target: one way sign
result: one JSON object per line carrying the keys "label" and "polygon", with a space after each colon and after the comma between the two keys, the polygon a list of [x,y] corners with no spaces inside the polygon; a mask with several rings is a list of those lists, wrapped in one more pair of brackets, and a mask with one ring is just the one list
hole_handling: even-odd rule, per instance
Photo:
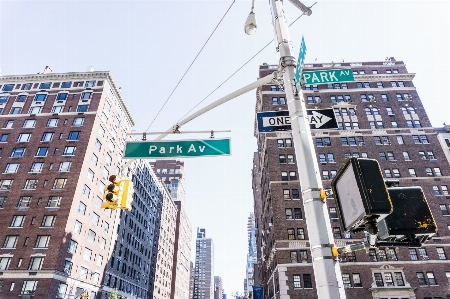
{"label": "one way sign", "polygon": [[[289,115],[289,111],[285,110],[286,111],[271,111],[261,112],[257,113],[258,132],[261,133],[279,131],[287,131],[291,130],[291,120]],[[338,128],[336,120],[333,109],[307,109],[307,115],[310,125],[310,129],[336,129]]]}

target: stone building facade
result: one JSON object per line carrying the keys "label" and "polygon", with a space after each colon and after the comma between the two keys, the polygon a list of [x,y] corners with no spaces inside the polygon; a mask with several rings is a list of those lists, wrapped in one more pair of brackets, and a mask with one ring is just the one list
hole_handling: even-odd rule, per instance
{"label": "stone building facade", "polygon": [[[450,241],[450,195],[448,189],[450,185],[450,166],[413,83],[414,73],[409,73],[404,62],[390,58],[385,61],[330,64],[317,63],[304,65],[304,71],[338,68],[351,68],[354,74],[355,82],[303,86],[303,98],[307,109],[318,108],[334,108],[339,130],[312,130],[312,138],[324,188],[328,189],[333,178],[347,157],[360,157],[378,160],[385,179],[398,179],[401,186],[421,186],[438,225],[438,233],[421,248],[392,247],[363,250],[341,255],[339,261],[347,298],[405,298],[418,299],[443,298],[450,293],[448,289],[450,278]],[[258,262],[255,266],[254,282],[264,287],[266,298],[317,298],[307,230],[297,170],[296,159],[290,132],[258,134],[255,124],[258,152],[254,154],[253,187],[257,234]],[[269,111],[288,110],[282,85],[263,85],[257,92],[256,111]],[[326,200],[335,244],[339,246],[363,241],[364,233],[348,234],[343,232],[338,219],[335,200],[331,197]],[[262,65],[259,70],[261,78],[277,70],[278,66]]]}
{"label": "stone building facade", "polygon": [[112,252],[117,237],[116,232],[119,222],[119,211],[104,210],[100,209],[103,187],[109,175],[117,173],[121,166],[126,135],[135,123],[110,72],[94,72],[91,68],[88,72],[72,73],[54,73],[47,67],[41,74],[0,77],[0,225],[2,229],[0,233],[1,246],[0,251],[0,297],[4,299],[31,296],[38,298],[62,298],[70,294],[76,295],[86,290],[91,298],[100,298],[104,269]]}

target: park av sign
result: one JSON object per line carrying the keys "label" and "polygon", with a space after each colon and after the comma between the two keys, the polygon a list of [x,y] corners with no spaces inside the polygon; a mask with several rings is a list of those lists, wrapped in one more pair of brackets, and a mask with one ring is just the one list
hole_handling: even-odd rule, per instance
{"label": "park av sign", "polygon": [[196,140],[190,140],[168,141],[164,140],[152,141],[132,141],[126,142],[124,158],[158,158],[189,157],[212,156],[216,156],[231,155],[230,138],[219,139]]}
{"label": "park av sign", "polygon": [[333,70],[307,71],[302,73],[303,84],[307,85],[326,84],[340,82],[350,82],[355,81],[353,74],[352,69],[335,69]]}

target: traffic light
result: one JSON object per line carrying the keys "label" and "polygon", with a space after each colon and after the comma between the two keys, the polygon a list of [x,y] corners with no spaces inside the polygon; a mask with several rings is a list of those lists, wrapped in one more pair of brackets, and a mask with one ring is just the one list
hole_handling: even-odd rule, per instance
{"label": "traffic light", "polygon": [[370,234],[368,239],[370,246],[375,247],[398,246],[419,247],[437,232],[437,226],[421,187],[416,186],[408,187],[398,187],[399,181],[388,180],[384,181],[378,162],[371,159],[349,158],[344,163],[331,183],[337,206],[338,215],[345,231],[353,233],[364,230]]}
{"label": "traffic light", "polygon": [[393,212],[377,224],[379,231],[378,236],[380,245],[387,242],[408,242],[410,247],[418,247],[437,232],[437,227],[427,202],[423,191],[421,187],[416,186],[412,187],[401,187],[387,188],[393,204]]}
{"label": "traffic light", "polygon": [[121,192],[122,190],[120,197],[120,209],[124,209],[130,211],[132,207],[132,205],[134,190],[132,181],[128,179],[126,179],[121,182]]}
{"label": "traffic light", "polygon": [[121,194],[121,190],[120,186],[121,182],[120,177],[115,175],[111,175],[109,178],[110,184],[104,188],[105,192],[105,193],[102,198],[103,198],[104,202],[101,204],[101,208],[115,210],[118,206],[118,201]]}
{"label": "traffic light", "polygon": [[331,183],[337,204],[337,210],[343,226],[344,230],[350,232],[357,232],[366,229],[372,234],[377,234],[376,223],[382,220],[392,212],[392,205],[378,162],[372,159],[349,158],[344,163]]}

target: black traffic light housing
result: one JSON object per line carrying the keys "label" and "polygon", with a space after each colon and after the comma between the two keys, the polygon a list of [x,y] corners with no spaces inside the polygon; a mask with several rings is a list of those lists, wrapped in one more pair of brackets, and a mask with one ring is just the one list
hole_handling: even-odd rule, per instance
{"label": "black traffic light housing", "polygon": [[366,229],[367,223],[371,223],[371,229],[377,229],[373,226],[392,212],[392,204],[377,161],[372,159],[352,158],[348,158],[338,172],[331,184],[337,204],[337,209],[341,223],[345,231],[352,232],[357,232]]}
{"label": "black traffic light housing", "polygon": [[433,216],[427,202],[422,188],[417,185],[412,187],[399,187],[387,188],[393,205],[393,212],[381,221],[377,223],[378,231],[378,238],[386,242],[408,242],[415,243],[418,247],[437,232],[437,227]]}
{"label": "black traffic light housing", "polygon": [[437,232],[437,226],[427,202],[422,188],[417,186],[407,187],[399,187],[399,180],[384,180],[378,162],[372,159],[348,158],[338,172],[331,184],[336,201],[338,214],[344,231],[354,233],[365,230],[369,233],[369,242],[371,246],[398,246],[419,247],[427,240]]}

